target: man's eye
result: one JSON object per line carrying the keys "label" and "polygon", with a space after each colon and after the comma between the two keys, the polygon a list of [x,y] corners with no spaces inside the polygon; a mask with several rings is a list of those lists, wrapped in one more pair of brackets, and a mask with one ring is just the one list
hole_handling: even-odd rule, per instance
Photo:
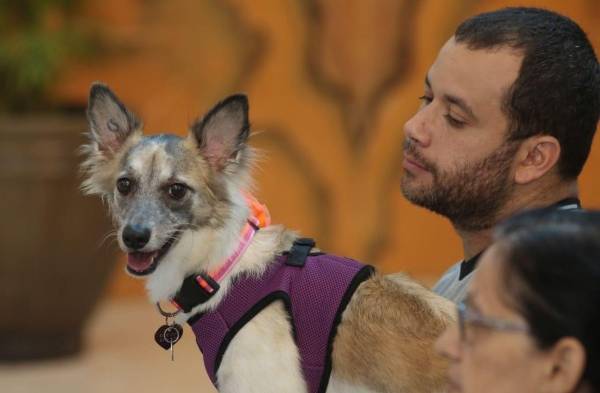
{"label": "man's eye", "polygon": [[426,105],[427,105],[432,102],[433,98],[429,96],[425,95],[419,97],[418,98],[421,102],[423,106]]}
{"label": "man's eye", "polygon": [[453,117],[448,113],[443,115],[451,127],[458,128],[462,128],[464,127],[466,123]]}
{"label": "man's eye", "polygon": [[119,193],[125,196],[126,195],[130,193],[132,189],[132,182],[130,179],[126,178],[121,178],[117,180],[116,186]]}
{"label": "man's eye", "polygon": [[169,197],[175,200],[180,200],[187,194],[188,188],[183,184],[179,183],[175,183],[171,185],[170,185],[168,189],[168,193]]}

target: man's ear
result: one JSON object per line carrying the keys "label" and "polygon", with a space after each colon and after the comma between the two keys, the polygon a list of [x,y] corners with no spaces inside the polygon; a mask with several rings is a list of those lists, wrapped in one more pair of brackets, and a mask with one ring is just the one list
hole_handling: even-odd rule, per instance
{"label": "man's ear", "polygon": [[193,136],[202,155],[214,170],[221,171],[230,163],[237,163],[241,152],[246,145],[250,128],[248,116],[249,107],[247,96],[242,94],[236,94],[226,98],[209,111],[202,119],[194,123],[191,127]]}
{"label": "man's ear", "polygon": [[518,184],[527,184],[542,177],[553,169],[558,162],[561,152],[560,144],[555,137],[547,135],[538,135],[529,138],[522,142],[516,154],[515,182]]}
{"label": "man's ear", "polygon": [[118,151],[130,135],[141,127],[140,122],[135,115],[126,108],[108,86],[98,82],[96,82],[91,85],[88,103],[87,116],[90,128],[90,135],[91,139],[96,145],[100,153],[111,155]]}
{"label": "man's ear", "polygon": [[581,382],[586,363],[586,354],[585,349],[580,341],[573,337],[564,337],[557,342],[548,352],[544,361],[544,368],[545,366],[541,391],[556,393],[560,393],[573,392]]}

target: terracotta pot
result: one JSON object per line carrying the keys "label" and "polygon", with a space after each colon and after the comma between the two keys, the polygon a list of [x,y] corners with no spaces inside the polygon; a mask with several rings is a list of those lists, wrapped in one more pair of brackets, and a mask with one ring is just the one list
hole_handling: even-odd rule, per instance
{"label": "terracotta pot", "polygon": [[110,229],[110,223],[101,202],[96,198],[82,196],[78,188],[81,179],[78,169],[80,158],[76,150],[85,140],[82,134],[88,126],[83,115],[37,115],[25,117],[0,117],[0,205],[2,209],[0,220],[0,361],[37,359],[75,354],[82,348],[82,330],[104,289],[115,262],[115,246],[113,241],[101,242]]}

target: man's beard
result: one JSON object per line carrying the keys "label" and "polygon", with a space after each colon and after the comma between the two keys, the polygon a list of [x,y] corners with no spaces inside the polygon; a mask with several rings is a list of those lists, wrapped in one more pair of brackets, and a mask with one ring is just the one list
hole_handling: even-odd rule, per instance
{"label": "man's beard", "polygon": [[512,160],[519,144],[512,141],[507,141],[494,152],[480,161],[473,163],[467,163],[451,171],[440,171],[438,167],[424,159],[417,150],[415,144],[406,139],[403,150],[411,156],[433,176],[432,185],[418,187],[411,185],[414,175],[406,171],[402,178],[401,186],[403,194],[409,201],[448,218],[457,229],[469,231],[483,230],[491,227],[496,223],[499,213],[509,198],[513,189],[512,184],[509,180],[510,176]]}

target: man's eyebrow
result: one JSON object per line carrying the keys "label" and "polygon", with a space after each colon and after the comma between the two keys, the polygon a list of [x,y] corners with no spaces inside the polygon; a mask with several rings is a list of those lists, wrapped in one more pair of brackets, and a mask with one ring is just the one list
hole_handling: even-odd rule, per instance
{"label": "man's eyebrow", "polygon": [[[447,94],[442,97],[444,101],[457,106],[465,112],[472,120],[476,121],[478,120],[473,111],[471,107],[462,98]],[[431,89],[431,84],[428,73],[425,78],[425,84],[427,88]]]}

